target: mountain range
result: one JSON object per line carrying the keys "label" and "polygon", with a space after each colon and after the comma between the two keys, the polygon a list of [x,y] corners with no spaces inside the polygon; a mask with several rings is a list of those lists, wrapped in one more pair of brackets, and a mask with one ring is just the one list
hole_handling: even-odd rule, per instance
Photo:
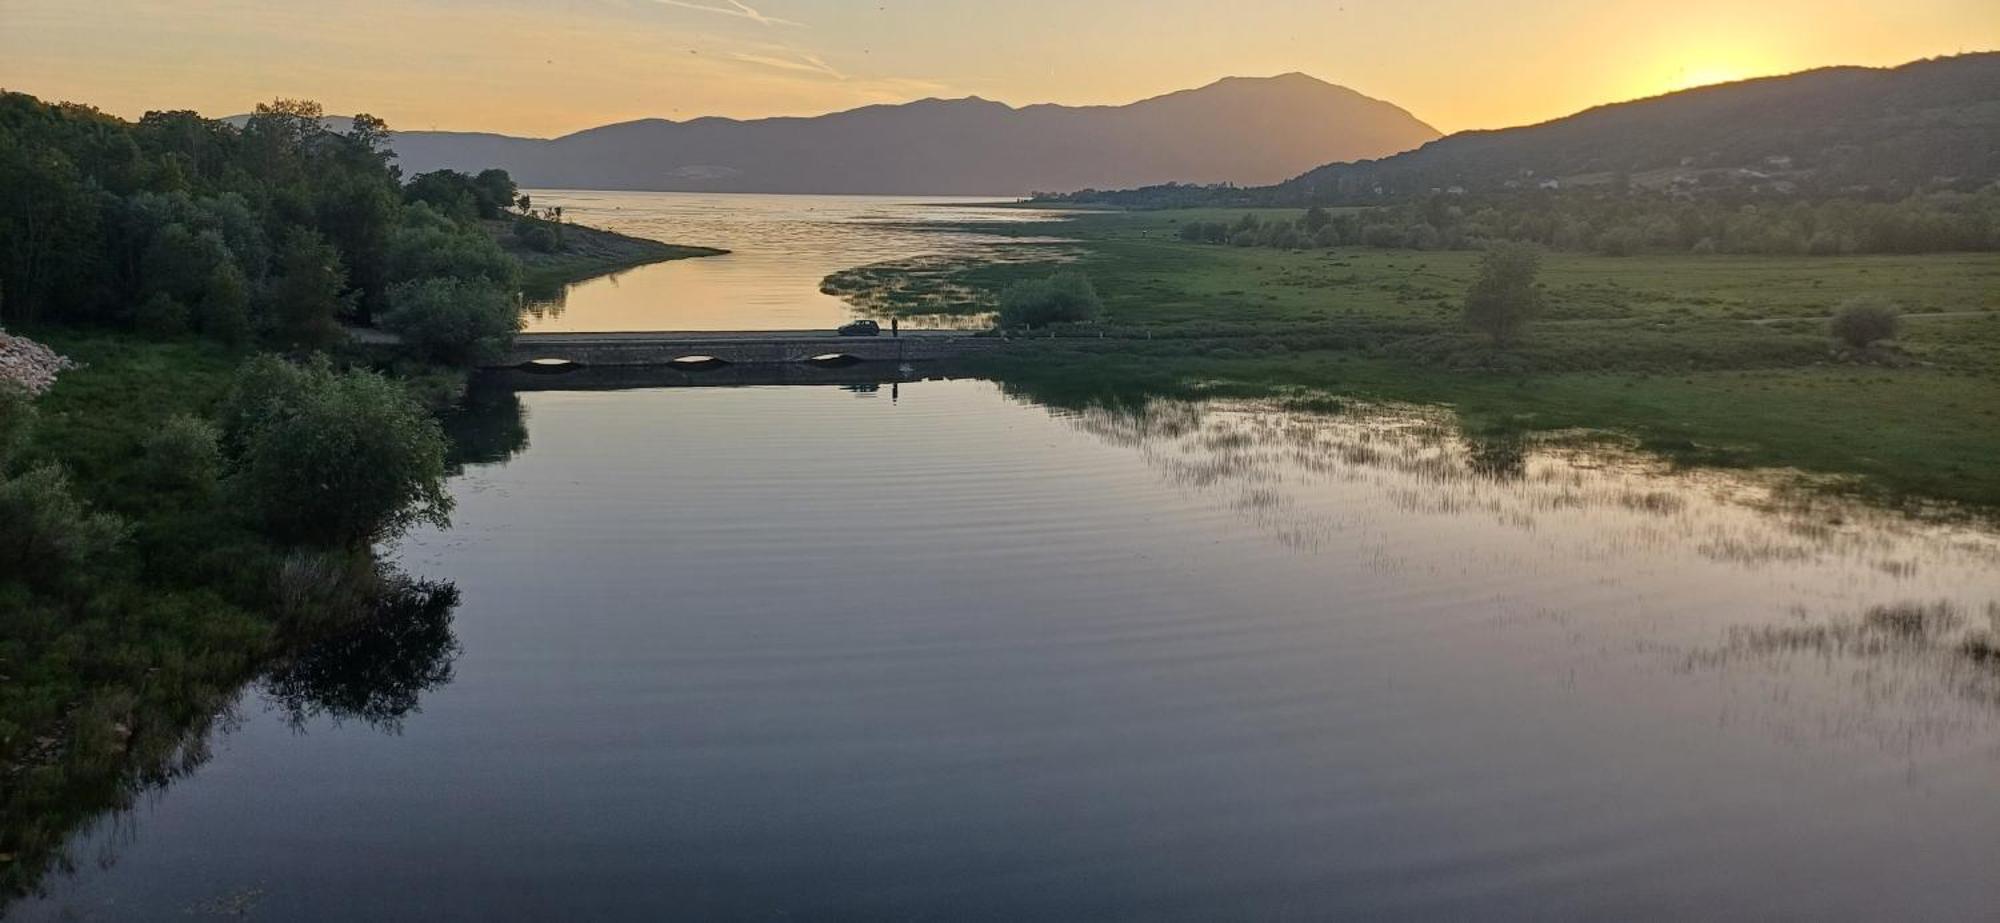
{"label": "mountain range", "polygon": [[406,176],[446,168],[470,172],[497,165],[526,187],[759,193],[1024,195],[1039,190],[1127,187],[1174,181],[1260,185],[1280,182],[1325,162],[1384,157],[1437,139],[1440,133],[1399,107],[1296,72],[1272,78],[1235,78],[1122,106],[1009,105],[975,97],[872,106],[811,118],[642,120],[599,127],[549,140],[480,133],[397,131],[392,142]]}
{"label": "mountain range", "polygon": [[1974,188],[2000,179],[2000,53],[1986,52],[1923,60],[1891,68],[1833,67],[1692,89],[1653,98],[1601,106],[1543,124],[1498,130],[1463,132],[1384,159],[1322,166],[1281,185],[1280,190],[1304,198],[1408,194],[1455,186],[1472,191],[1620,175],[1656,183],[1747,180],[1829,191],[1954,186]]}
{"label": "mountain range", "polygon": [[1261,187],[1214,187],[1185,183],[1113,190],[1089,190],[1051,197],[1068,202],[1139,208],[1371,203],[1437,191],[1474,193],[1624,183],[1687,194],[1847,194],[1890,196],[1921,190],[1976,190],[2000,181],[2000,53],[1982,52],[1918,61],[1891,68],[1832,67],[1697,88],[1594,108],[1537,125],[1461,132],[1385,158],[1327,163],[1282,183]]}

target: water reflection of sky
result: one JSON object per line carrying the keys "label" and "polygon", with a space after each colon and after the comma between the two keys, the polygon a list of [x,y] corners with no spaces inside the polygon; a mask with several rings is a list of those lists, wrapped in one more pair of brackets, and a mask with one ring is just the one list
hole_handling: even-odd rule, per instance
{"label": "water reflection of sky", "polygon": [[1604,444],[1469,439],[1444,412],[1424,408],[1154,402],[1141,411],[1051,410],[979,381],[935,381],[878,392],[782,387],[530,392],[486,405],[498,419],[464,456],[455,529],[412,536],[399,555],[412,574],[455,582],[464,598],[449,628],[370,643],[417,655],[386,697],[337,680],[339,655],[300,675],[350,713],[394,712],[394,735],[288,699],[254,700],[209,763],[76,853],[117,852],[19,911],[22,918],[142,918],[244,900],[271,919],[803,917],[1063,919],[1271,917],[1636,918],[1977,917],[1993,905],[1992,832],[2000,823],[2000,702],[1978,695],[1981,664],[1962,655],[2000,596],[2000,537],[1984,525],[1923,521],[1738,475],[1681,472]]}
{"label": "water reflection of sky", "polygon": [[670,330],[818,329],[835,327],[855,316],[848,303],[820,291],[822,281],[832,273],[865,265],[926,255],[955,255],[1001,243],[1000,238],[939,228],[945,223],[968,221],[998,222],[1044,220],[1048,212],[965,204],[969,200],[848,196],[784,196],[556,191],[533,191],[537,206],[563,206],[568,220],[661,241],[728,249],[729,255],[646,266],[570,286],[554,303],[541,305],[529,318],[529,332]]}

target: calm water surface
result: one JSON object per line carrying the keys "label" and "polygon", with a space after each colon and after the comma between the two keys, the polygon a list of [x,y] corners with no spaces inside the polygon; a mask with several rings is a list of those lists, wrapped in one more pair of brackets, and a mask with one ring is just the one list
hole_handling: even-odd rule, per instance
{"label": "calm water surface", "polygon": [[2000,887],[2000,674],[1959,651],[2000,616],[2000,536],[1983,527],[1935,525],[1828,501],[1797,501],[1741,479],[1680,474],[1605,446],[1468,441],[1445,413],[1411,408],[1158,403],[1141,412],[1051,410],[983,381],[927,381],[877,388],[775,387],[500,393],[476,463],[455,481],[456,528],[411,536],[396,552],[410,572],[457,582],[456,659],[400,721],[287,720],[267,692],[247,693],[205,767],[77,841],[79,871],[17,909],[21,919],[146,919],[243,911],[263,919],[1248,919],[1398,916],[1523,919],[1991,919]]}
{"label": "calm water surface", "polygon": [[826,275],[861,265],[926,256],[982,254],[1023,246],[1021,241],[941,228],[946,222],[1008,222],[1044,220],[1049,212],[978,205],[978,200],[852,196],[741,195],[536,190],[531,193],[538,207],[563,206],[566,219],[650,239],[731,250],[729,255],[650,265],[568,286],[558,299],[539,305],[526,326],[530,332],[807,329],[833,328],[856,317],[852,306],[819,290]]}

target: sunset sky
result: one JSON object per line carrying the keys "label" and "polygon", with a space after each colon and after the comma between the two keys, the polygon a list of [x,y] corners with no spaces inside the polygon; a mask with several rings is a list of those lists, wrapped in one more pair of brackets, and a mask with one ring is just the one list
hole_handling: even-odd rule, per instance
{"label": "sunset sky", "polygon": [[979,95],[1011,103],[1122,103],[1227,77],[1301,71],[1397,103],[1444,131],[1538,122],[1592,105],[1704,83],[1837,64],[1889,65],[1928,56],[2000,47],[2000,3],[1993,0],[1729,0],[1688,0],[1673,4],[1617,0],[958,0],[26,0],[0,0],[0,87],[95,105],[128,118],[150,109],[190,108],[226,116],[278,95],[318,99],[333,113],[371,112],[398,128],[482,130],[545,136],[638,117],[801,115],[930,96]]}

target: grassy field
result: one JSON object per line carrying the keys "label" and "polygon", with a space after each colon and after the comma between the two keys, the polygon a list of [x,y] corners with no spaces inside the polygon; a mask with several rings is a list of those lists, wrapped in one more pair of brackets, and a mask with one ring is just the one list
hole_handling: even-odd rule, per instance
{"label": "grassy field", "polygon": [[[1063,263],[1087,271],[1106,300],[1105,318],[994,358],[990,371],[1050,399],[1134,398],[1151,393],[1268,393],[1296,388],[1455,405],[1473,427],[1532,431],[1581,427],[1619,431],[1690,463],[1780,467],[1839,477],[1850,488],[1912,501],[1941,500],[2000,508],[2000,300],[2000,260],[1990,254],[1800,258],[1661,255],[1623,258],[1550,253],[1543,271],[1550,306],[1523,343],[1498,351],[1459,325],[1459,302],[1475,271],[1478,253],[1347,248],[1296,252],[1182,243],[1175,234],[1182,221],[1235,219],[1241,212],[1084,213],[1060,223],[979,226],[998,235],[1067,237],[1072,243],[1046,246],[1044,260],[868,266],[830,279],[827,286],[884,313],[980,313],[1010,281],[1047,274]],[[1825,320],[1842,302],[1861,293],[1886,297],[1908,314],[1899,344],[1859,359],[1833,348]]]}

